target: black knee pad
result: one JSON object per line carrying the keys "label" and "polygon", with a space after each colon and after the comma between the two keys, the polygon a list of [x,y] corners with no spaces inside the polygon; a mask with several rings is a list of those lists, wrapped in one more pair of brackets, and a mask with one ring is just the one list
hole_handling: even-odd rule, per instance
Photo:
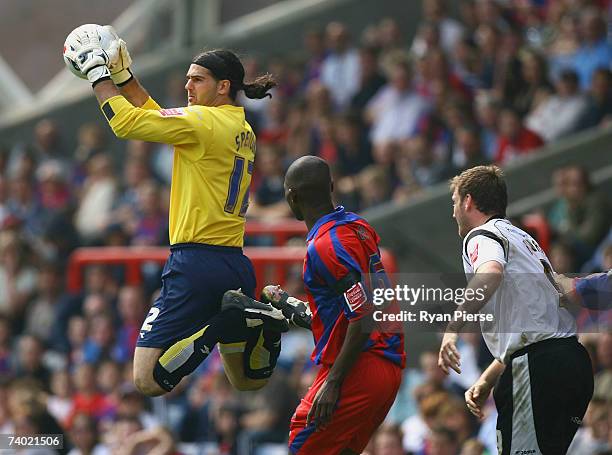
{"label": "black knee pad", "polygon": [[176,371],[172,373],[167,371],[158,361],[153,370],[153,377],[157,384],[163,389],[168,392],[172,391],[175,386],[179,383],[183,376],[176,373]]}

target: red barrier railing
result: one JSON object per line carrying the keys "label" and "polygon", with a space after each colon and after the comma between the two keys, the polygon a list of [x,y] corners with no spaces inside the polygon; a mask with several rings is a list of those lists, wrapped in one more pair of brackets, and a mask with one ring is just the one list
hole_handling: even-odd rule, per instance
{"label": "red barrier railing", "polygon": [[253,221],[249,220],[246,224],[245,231],[245,236],[270,237],[274,238],[274,246],[284,246],[290,238],[297,237],[306,238],[307,230],[303,222],[295,220],[284,220],[281,222],[267,223],[259,221]]}
{"label": "red barrier railing", "polygon": [[[165,247],[84,247],[74,251],[69,260],[67,272],[67,285],[70,292],[78,292],[83,286],[84,276],[84,267],[95,264],[118,265],[124,266],[126,284],[137,285],[142,282],[141,267],[143,263],[150,262],[164,263],[168,257],[169,249]],[[300,273],[306,251],[306,247],[246,247],[243,252],[252,260],[257,280],[258,294],[264,283],[284,284],[293,266],[299,266],[299,273]],[[387,273],[397,273],[397,263],[392,253],[382,248],[381,253],[383,262]]]}

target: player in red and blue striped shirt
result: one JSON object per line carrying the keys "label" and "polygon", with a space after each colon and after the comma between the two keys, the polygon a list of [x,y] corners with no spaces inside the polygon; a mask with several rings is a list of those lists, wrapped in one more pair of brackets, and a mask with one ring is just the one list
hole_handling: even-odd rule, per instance
{"label": "player in red and blue striped shirt", "polygon": [[405,365],[404,341],[401,326],[385,328],[394,331],[387,333],[375,327],[371,316],[373,308],[369,294],[372,289],[388,282],[381,260],[378,247],[379,237],[372,227],[363,219],[341,207],[335,208],[330,197],[333,187],[329,167],[324,160],[310,155],[299,159],[290,166],[285,179],[286,198],[296,218],[305,221],[309,229],[307,254],[304,265],[304,282],[312,315],[312,328],[315,344],[312,360],[321,367],[314,383],[298,407],[291,423],[290,452],[294,454],[359,454],[367,444],[372,434],[384,419],[395,399],[401,380],[401,370]]}

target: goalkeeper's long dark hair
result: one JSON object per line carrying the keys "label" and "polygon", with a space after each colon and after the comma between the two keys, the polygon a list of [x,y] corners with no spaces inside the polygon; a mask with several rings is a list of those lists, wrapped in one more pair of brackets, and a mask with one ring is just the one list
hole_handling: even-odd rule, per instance
{"label": "goalkeeper's long dark hair", "polygon": [[244,68],[239,58],[231,51],[220,49],[202,52],[193,58],[192,63],[199,65],[209,70],[214,77],[218,80],[230,80],[230,98],[235,101],[238,91],[242,90],[247,98],[256,99],[260,99],[273,96],[268,92],[278,84],[272,75],[268,73],[264,75],[257,77],[254,81],[247,83],[244,80],[245,73]]}

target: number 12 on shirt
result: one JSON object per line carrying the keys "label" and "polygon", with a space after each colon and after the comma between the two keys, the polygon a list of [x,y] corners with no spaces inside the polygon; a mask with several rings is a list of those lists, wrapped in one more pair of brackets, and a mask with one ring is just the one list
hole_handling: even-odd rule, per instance
{"label": "number 12 on shirt", "polygon": [[[237,156],[235,157],[234,166],[230,178],[228,193],[225,205],[224,211],[233,214],[236,208],[245,167],[245,158]],[[240,206],[239,216],[244,217],[249,203],[249,187],[247,187]],[[254,165],[254,161],[248,161],[247,170],[248,174],[252,176]]]}

